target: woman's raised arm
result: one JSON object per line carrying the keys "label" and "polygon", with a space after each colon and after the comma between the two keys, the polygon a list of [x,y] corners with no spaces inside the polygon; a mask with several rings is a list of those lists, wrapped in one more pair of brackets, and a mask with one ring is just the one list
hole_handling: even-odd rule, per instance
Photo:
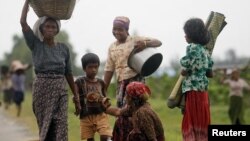
{"label": "woman's raised arm", "polygon": [[21,18],[20,19],[20,23],[22,27],[22,29],[24,32],[29,30],[30,27],[29,26],[27,23],[27,14],[29,10],[29,6],[28,2],[30,1],[26,0],[25,1],[22,11]]}

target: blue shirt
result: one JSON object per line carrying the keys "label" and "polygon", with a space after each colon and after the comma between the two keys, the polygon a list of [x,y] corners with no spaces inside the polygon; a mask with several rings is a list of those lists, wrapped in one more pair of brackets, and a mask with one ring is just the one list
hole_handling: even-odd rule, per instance
{"label": "blue shirt", "polygon": [[15,73],[11,76],[13,87],[13,88],[15,91],[19,91],[24,92],[25,90],[25,75],[23,74],[18,75]]}

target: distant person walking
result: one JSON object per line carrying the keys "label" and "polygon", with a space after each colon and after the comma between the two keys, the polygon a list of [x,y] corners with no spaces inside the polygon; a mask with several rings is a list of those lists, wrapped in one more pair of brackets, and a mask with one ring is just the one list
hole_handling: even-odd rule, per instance
{"label": "distant person walking", "polygon": [[240,125],[245,123],[244,117],[244,113],[243,96],[243,90],[245,89],[249,91],[250,91],[250,86],[244,79],[240,78],[240,70],[238,69],[234,69],[231,74],[229,79],[228,77],[227,79],[227,69],[224,69],[224,74],[221,80],[221,83],[226,85],[229,86],[229,108],[228,112],[231,123],[235,125]]}
{"label": "distant person walking", "polygon": [[74,102],[77,103],[79,110],[80,108],[79,98],[76,94],[74,81],[72,73],[71,62],[70,57],[70,53],[69,49],[66,44],[55,41],[55,36],[59,33],[60,29],[60,21],[54,19],[49,17],[42,17],[37,20],[32,31],[26,20],[29,6],[28,4],[29,0],[26,0],[24,4],[20,21],[25,40],[32,54],[32,58],[36,77],[33,83],[33,102],[32,104],[34,113],[36,117],[39,130],[39,141],[68,141],[68,115],[67,117],[68,109],[68,96],[66,88],[67,82],[74,96]]}
{"label": "distant person walking", "polygon": [[17,109],[17,116],[19,117],[21,113],[22,107],[22,102],[24,101],[25,87],[25,71],[30,68],[30,65],[26,64],[27,65],[23,65],[19,60],[14,60],[11,65],[12,73],[11,78],[13,86],[14,93],[13,96],[13,100],[16,105]]}
{"label": "distant person walking", "polygon": [[12,83],[11,78],[11,74],[8,66],[4,65],[2,66],[1,67],[1,89],[3,93],[3,100],[4,108],[7,110],[11,104],[12,103],[13,91]]}
{"label": "distant person walking", "polygon": [[186,40],[189,45],[186,48],[186,55],[180,59],[180,63],[183,69],[181,74],[185,77],[182,83],[182,92],[185,96],[185,109],[183,114],[182,127],[183,141],[208,141],[208,126],[210,123],[210,108],[208,90],[208,86],[209,82],[208,77],[212,77],[212,70],[213,62],[211,57],[205,47],[205,46],[209,41],[210,37],[204,23],[201,19],[197,18],[191,18],[185,22],[184,27],[185,36]]}

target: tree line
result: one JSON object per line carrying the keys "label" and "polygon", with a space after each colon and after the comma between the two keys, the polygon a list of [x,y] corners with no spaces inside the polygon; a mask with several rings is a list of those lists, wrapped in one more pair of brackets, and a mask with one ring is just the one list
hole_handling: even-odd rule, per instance
{"label": "tree line", "polygon": [[[180,59],[176,58],[170,61],[170,66],[165,68],[165,69],[161,69],[161,73],[157,72],[146,78],[146,82],[150,87],[153,93],[152,97],[156,98],[167,99],[172,90],[173,87],[178,78],[180,70],[179,60]],[[13,38],[13,45],[12,49],[9,53],[5,53],[3,58],[0,62],[0,65],[10,65],[12,60],[19,60],[25,64],[32,64],[31,52],[28,48],[23,37],[24,36],[14,35]],[[210,79],[209,92],[211,104],[218,103],[223,103],[228,104],[228,95],[229,91],[227,87],[222,87],[218,80],[222,77],[220,71],[215,71],[214,78]],[[233,49],[231,49],[226,52],[226,58],[222,60],[214,57],[214,71],[223,68],[223,67],[231,69],[236,66],[241,68],[247,66],[249,61],[249,57],[238,57]],[[83,75],[82,67],[76,65],[76,57],[77,53],[73,51],[73,47],[69,40],[69,37],[66,31],[61,31],[56,37],[59,42],[61,41],[67,44],[69,48],[71,55],[73,74],[76,76]],[[33,69],[29,69],[26,73],[26,86],[30,88],[35,75]],[[249,67],[246,67],[244,71],[242,71],[241,76],[242,78],[246,79],[249,84],[250,77]],[[109,90],[109,96],[114,97],[115,95],[115,83],[112,83]],[[104,71],[103,72],[105,62],[101,62],[99,70],[99,74],[98,76],[102,78]],[[170,68],[175,71],[174,75],[169,75],[167,69],[168,68]],[[250,101],[250,95],[246,95],[246,100]],[[90,52],[90,50],[86,50],[86,52]],[[246,102],[249,106],[250,102]]]}

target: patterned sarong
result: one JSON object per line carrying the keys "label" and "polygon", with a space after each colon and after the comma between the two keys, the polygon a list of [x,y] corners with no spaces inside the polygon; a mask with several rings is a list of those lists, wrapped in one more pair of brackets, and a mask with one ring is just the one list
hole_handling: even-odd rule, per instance
{"label": "patterned sarong", "polygon": [[33,110],[36,117],[39,130],[39,133],[40,141],[68,141],[68,135],[67,114],[67,110],[68,100],[67,93],[65,88],[66,84],[66,81],[63,75],[49,75],[41,74],[43,75],[38,75],[33,84]]}

